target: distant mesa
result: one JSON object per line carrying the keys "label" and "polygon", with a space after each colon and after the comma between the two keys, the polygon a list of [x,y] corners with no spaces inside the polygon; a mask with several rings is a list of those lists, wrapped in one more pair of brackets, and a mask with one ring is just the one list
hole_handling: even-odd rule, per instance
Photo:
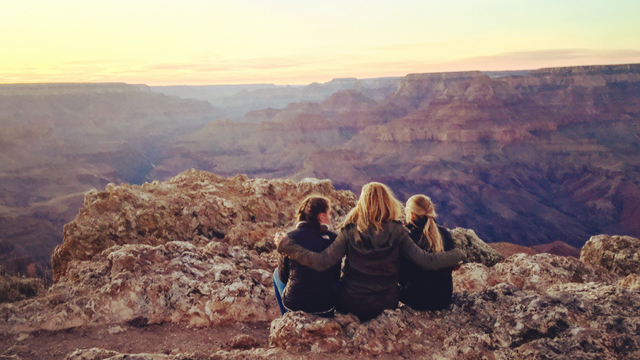
{"label": "distant mesa", "polygon": [[136,85],[121,83],[49,83],[45,84],[0,84],[0,96],[29,96],[83,94],[89,93],[94,94],[123,93],[130,92],[150,91],[149,86],[142,84]]}

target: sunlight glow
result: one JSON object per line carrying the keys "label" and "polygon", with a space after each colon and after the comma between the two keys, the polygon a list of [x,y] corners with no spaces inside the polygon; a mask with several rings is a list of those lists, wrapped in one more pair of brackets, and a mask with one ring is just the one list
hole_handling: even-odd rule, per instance
{"label": "sunlight glow", "polygon": [[559,66],[628,63],[640,63],[640,2],[608,0],[542,0],[538,1],[522,0],[382,1],[279,1],[133,0],[91,1],[69,0],[25,0],[20,2],[5,2],[0,13],[0,83],[31,82],[83,82],[118,81],[156,85],[183,84],[227,84],[250,83],[305,84],[315,81],[323,82],[338,77],[369,77],[398,76],[418,72],[470,70],[512,70]]}

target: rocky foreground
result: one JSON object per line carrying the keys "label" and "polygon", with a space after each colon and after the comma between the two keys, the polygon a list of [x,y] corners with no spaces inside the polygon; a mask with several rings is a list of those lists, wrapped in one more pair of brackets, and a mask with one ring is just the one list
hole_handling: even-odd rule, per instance
{"label": "rocky foreground", "polygon": [[[640,239],[602,235],[591,238],[582,249],[581,259],[544,254],[515,254],[505,259],[468,229],[452,229],[457,246],[468,252],[471,261],[454,273],[455,299],[450,309],[437,312],[418,312],[404,306],[363,324],[353,315],[339,315],[334,319],[322,319],[298,311],[279,316],[270,279],[276,256],[271,240],[276,232],[290,228],[296,204],[308,194],[317,193],[330,197],[336,224],[356,202],[351,192],[335,190],[329,181],[306,179],[301,181],[249,179],[243,176],[224,178],[205,172],[188,171],[166,182],[156,182],[139,186],[107,186],[106,191],[90,191],[76,219],[64,227],[64,242],[54,252],[53,267],[56,283],[44,294],[32,299],[0,305],[0,358],[43,358],[38,348],[53,336],[63,342],[74,333],[91,333],[95,340],[50,358],[85,359],[195,359],[363,358],[504,359],[640,359]],[[114,338],[134,342],[136,337],[152,342],[145,347],[115,347]],[[189,346],[173,349],[172,331]],[[135,328],[163,334],[163,338],[150,338]],[[193,328],[193,342],[183,333]]]}

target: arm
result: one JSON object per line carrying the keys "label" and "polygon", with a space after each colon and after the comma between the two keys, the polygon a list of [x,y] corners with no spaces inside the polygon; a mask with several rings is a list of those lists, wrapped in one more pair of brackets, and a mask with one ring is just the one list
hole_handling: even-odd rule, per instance
{"label": "arm", "polygon": [[344,231],[341,231],[335,241],[327,248],[323,252],[318,253],[305,249],[297,244],[290,238],[288,236],[281,239],[277,249],[279,253],[287,256],[293,260],[297,261],[301,264],[317,271],[325,271],[335,264],[339,262],[346,253],[347,247],[347,239]]}
{"label": "arm", "polygon": [[456,266],[461,261],[466,260],[466,256],[462,251],[455,249],[440,253],[430,253],[418,247],[409,236],[407,233],[401,241],[400,239],[399,247],[401,254],[415,264],[426,270],[434,270]]}

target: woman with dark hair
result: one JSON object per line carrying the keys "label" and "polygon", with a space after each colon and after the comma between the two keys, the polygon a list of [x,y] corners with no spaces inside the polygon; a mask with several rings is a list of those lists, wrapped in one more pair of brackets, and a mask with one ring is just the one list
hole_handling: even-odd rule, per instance
{"label": "woman with dark hair", "polygon": [[[339,263],[324,271],[317,271],[303,265],[285,256],[280,255],[278,267],[274,273],[274,286],[276,290],[276,295],[282,314],[288,311],[302,311],[324,317],[333,317],[337,300],[336,287],[340,277],[340,267]],[[313,195],[306,198],[299,206],[296,217],[298,222],[295,230],[291,231],[287,235],[294,243],[311,252],[320,252],[332,244],[337,235],[327,229],[331,219],[331,209],[329,199],[323,196]]]}
{"label": "woman with dark hair", "polygon": [[279,252],[303,264],[319,271],[325,270],[339,263],[346,254],[346,260],[340,285],[339,311],[353,313],[363,321],[369,320],[377,316],[386,309],[395,309],[398,305],[400,291],[398,283],[401,258],[409,260],[427,270],[432,270],[454,266],[467,257],[461,251],[455,250],[433,254],[420,249],[409,236],[409,232],[398,220],[402,214],[401,205],[388,187],[380,183],[372,182],[364,186],[357,204],[346,217],[336,241],[324,251],[319,253],[304,249],[288,236],[276,238]]}
{"label": "woman with dark hair", "polygon": [[[416,310],[441,310],[451,305],[453,289],[452,273],[453,267],[449,267],[431,271],[427,271],[409,262],[402,262],[401,267],[400,279],[401,289],[400,301]],[[420,248],[433,253],[440,253],[454,248],[453,240],[449,231],[445,228],[437,225],[435,221],[437,215],[433,204],[430,198],[424,195],[415,195],[407,200],[405,210],[407,225],[411,238]]]}

